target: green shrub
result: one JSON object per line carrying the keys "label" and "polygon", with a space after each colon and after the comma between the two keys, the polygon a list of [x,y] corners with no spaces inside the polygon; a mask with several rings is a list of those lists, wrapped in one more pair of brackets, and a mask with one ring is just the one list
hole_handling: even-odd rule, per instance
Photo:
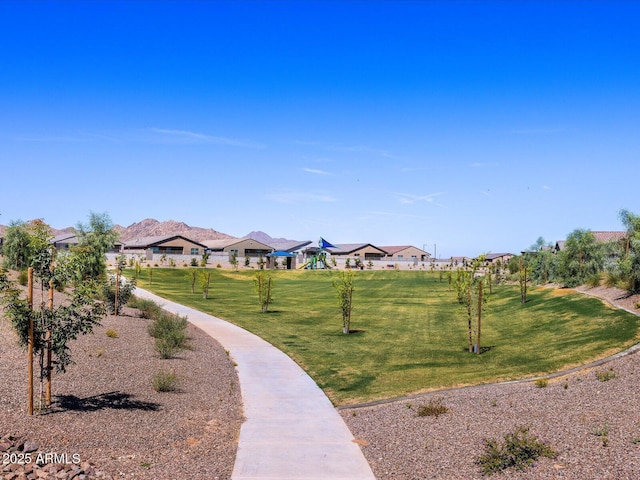
{"label": "green shrub", "polygon": [[595,288],[600,286],[602,280],[602,276],[599,272],[588,277],[586,283],[589,288]]}
{"label": "green shrub", "polygon": [[175,373],[159,370],[154,376],[152,381],[154,389],[158,392],[171,392],[177,390],[178,379]]}
{"label": "green shrub", "polygon": [[616,372],[612,369],[608,369],[610,370],[600,370],[595,372],[595,375],[598,380],[602,382],[608,381],[616,377]]}
{"label": "green shrub", "polygon": [[20,285],[25,286],[28,284],[28,274],[27,270],[20,270],[18,277],[18,281]]}
{"label": "green shrub", "polygon": [[197,267],[198,265],[198,260],[194,257],[192,257],[191,260],[190,265],[193,267]]}
{"label": "green shrub", "polygon": [[430,400],[428,404],[419,406],[417,412],[418,416],[435,416],[436,418],[442,414],[449,412],[449,408],[442,404],[442,398],[436,398]]}
{"label": "green shrub", "polygon": [[162,313],[162,308],[155,302],[151,300],[143,299],[136,297],[131,297],[128,302],[128,306],[138,309],[142,318],[152,319],[157,317]]}
{"label": "green shrub", "polygon": [[105,333],[107,337],[112,338],[118,338],[118,333],[116,330],[112,329],[108,329]]}
{"label": "green shrub", "polygon": [[186,334],[187,318],[172,314],[162,311],[148,327],[148,333],[155,338],[155,343],[154,348],[161,358],[166,359],[173,357],[176,351],[182,349],[187,348],[187,342],[188,338]]}
{"label": "green shrub", "polygon": [[[109,313],[115,313],[116,285],[116,277],[111,277],[103,284],[102,291],[102,295]],[[121,278],[118,290],[118,311],[120,312],[122,307],[128,303],[136,287],[135,280],[123,281]]]}
{"label": "green shrub", "polygon": [[538,439],[538,437],[528,432],[530,427],[518,426],[514,433],[509,433],[504,436],[504,442],[500,443],[494,439],[485,439],[485,451],[476,461],[485,475],[490,475],[507,469],[512,467],[521,470],[532,465],[540,457],[555,458],[558,454],[552,447]]}
{"label": "green shrub", "polygon": [[548,386],[548,379],[544,378],[540,378],[535,381],[535,383],[536,387],[540,388],[544,388]]}

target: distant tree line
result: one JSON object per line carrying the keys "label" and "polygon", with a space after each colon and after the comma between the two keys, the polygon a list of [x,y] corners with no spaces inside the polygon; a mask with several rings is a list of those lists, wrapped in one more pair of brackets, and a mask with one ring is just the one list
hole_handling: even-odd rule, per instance
{"label": "distant tree line", "polygon": [[575,229],[568,236],[562,249],[557,251],[541,237],[525,252],[511,259],[507,266],[510,273],[515,274],[525,267],[530,281],[537,284],[557,283],[567,287],[582,285],[597,286],[604,283],[608,286],[616,286],[625,290],[630,294],[640,293],[640,217],[624,209],[619,212],[619,217],[627,232],[622,238],[603,242],[598,240],[592,231],[583,229]]}

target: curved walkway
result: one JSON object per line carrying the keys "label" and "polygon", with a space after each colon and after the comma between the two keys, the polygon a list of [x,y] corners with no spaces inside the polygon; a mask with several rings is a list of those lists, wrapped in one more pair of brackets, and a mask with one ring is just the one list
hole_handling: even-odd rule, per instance
{"label": "curved walkway", "polygon": [[245,421],[241,428],[236,459],[231,480],[286,479],[305,480],[376,480],[353,436],[332,404],[312,379],[294,362],[280,350],[248,331],[215,317],[167,300],[140,288],[136,288],[135,295],[158,303],[167,311],[188,317],[189,321],[219,341],[236,363],[244,406]]}

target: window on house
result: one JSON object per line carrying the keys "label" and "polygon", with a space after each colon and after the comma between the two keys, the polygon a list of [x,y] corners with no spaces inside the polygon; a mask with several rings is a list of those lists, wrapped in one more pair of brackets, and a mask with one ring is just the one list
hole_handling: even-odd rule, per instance
{"label": "window on house", "polygon": [[199,248],[195,247],[197,248],[191,248],[190,252],[192,256],[193,255],[199,255]]}

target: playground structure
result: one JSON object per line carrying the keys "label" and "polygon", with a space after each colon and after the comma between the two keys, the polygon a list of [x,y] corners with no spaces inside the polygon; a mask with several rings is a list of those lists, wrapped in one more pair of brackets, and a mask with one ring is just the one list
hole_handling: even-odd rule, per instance
{"label": "playground structure", "polygon": [[321,237],[318,244],[318,249],[315,253],[310,256],[308,261],[301,266],[300,268],[316,270],[317,269],[329,269],[332,267],[327,264],[327,248],[338,248]]}

